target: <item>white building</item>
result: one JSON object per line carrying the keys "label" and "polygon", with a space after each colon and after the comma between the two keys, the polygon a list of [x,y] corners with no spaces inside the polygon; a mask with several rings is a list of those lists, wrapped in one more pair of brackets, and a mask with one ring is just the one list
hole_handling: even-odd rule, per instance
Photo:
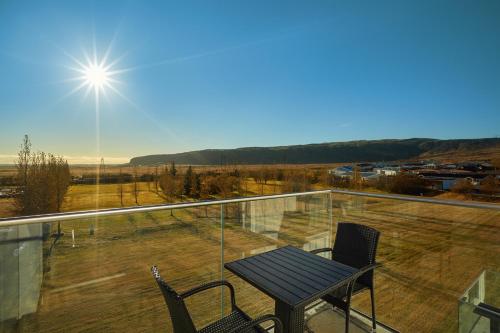
{"label": "white building", "polygon": [[328,171],[330,175],[334,175],[335,176],[344,178],[345,177],[351,177],[353,172],[353,167],[351,166],[342,166]]}
{"label": "white building", "polygon": [[400,167],[385,167],[381,168],[375,168],[374,171],[375,172],[380,175],[390,176],[394,176],[398,174],[400,171]]}

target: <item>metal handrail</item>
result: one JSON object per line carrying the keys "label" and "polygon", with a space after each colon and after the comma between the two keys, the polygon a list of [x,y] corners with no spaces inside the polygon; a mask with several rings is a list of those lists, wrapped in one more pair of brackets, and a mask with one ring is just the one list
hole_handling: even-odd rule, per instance
{"label": "metal handrail", "polygon": [[499,210],[500,212],[500,205],[496,204],[492,204],[475,202],[469,202],[457,200],[452,200],[436,199],[402,195],[374,193],[332,189],[331,192],[338,194],[358,196],[388,199],[407,201],[426,203],[442,205],[446,205],[463,207],[470,208],[478,208],[482,209]]}
{"label": "metal handrail", "polygon": [[157,211],[162,210],[181,209],[206,206],[227,204],[254,201],[292,197],[331,193],[331,190],[314,191],[274,195],[258,196],[238,198],[219,200],[188,202],[172,204],[166,204],[139,206],[135,206],[126,208],[116,208],[96,210],[80,211],[64,213],[58,213],[38,215],[6,218],[0,218],[0,227],[6,227],[10,226],[31,224],[64,221],[82,218],[97,217],[123,214],[130,213],[137,213]]}
{"label": "metal handrail", "polygon": [[208,201],[186,202],[182,203],[139,206],[135,206],[126,208],[118,208],[61,213],[5,218],[0,218],[0,227],[5,227],[18,225],[53,222],[63,221],[81,218],[97,217],[130,213],[150,212],[161,210],[179,209],[215,205],[236,203],[253,201],[302,196],[329,193],[387,199],[453,206],[496,210],[500,211],[500,205],[474,202],[468,202],[456,200],[448,200],[425,198],[410,196],[352,191],[346,190],[330,189],[324,190],[284,194],[248,197]]}

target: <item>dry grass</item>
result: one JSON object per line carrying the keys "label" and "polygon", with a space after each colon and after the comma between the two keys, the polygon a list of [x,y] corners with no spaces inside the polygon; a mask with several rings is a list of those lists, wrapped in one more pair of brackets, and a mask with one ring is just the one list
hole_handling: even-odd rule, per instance
{"label": "dry grass", "polygon": [[[96,220],[63,222],[64,236],[58,241],[51,256],[45,264],[51,269],[45,273],[38,313],[23,318],[19,332],[111,331],[146,332],[162,330],[171,331],[167,311],[156,285],[150,276],[149,269],[152,264],[157,264],[168,281],[178,290],[184,290],[207,281],[220,278],[221,271],[220,222],[220,206],[195,209],[170,211],[109,217]],[[403,332],[455,332],[457,328],[457,299],[481,270],[488,268],[496,270],[500,267],[500,213],[492,211],[381,199],[369,199],[334,195],[334,222],[349,221],[371,225],[382,232],[379,250],[379,259],[383,264],[376,275],[377,318]],[[276,239],[242,228],[241,215],[237,215],[237,205],[231,205],[225,210],[224,249],[224,260],[228,261],[250,255],[266,248],[288,244],[303,246],[315,238],[329,234],[328,218],[322,205],[303,206],[282,215]],[[237,302],[246,310],[255,315],[273,311],[272,300],[226,272],[226,277],[237,286]],[[189,304],[197,324],[201,326],[217,316],[220,310],[220,290],[215,290],[193,298]],[[93,185],[72,186],[64,206],[65,211],[95,208],[96,193]],[[119,206],[118,185],[101,185],[99,192],[99,204],[101,208]],[[161,196],[148,189],[147,183],[140,183],[139,205],[166,202]],[[365,296],[355,297],[355,306],[369,313],[369,298]],[[248,179],[247,194],[260,194],[261,186]],[[264,195],[280,191],[280,184],[271,182],[264,186]],[[125,198],[124,206],[135,205],[130,183]],[[77,284],[107,277],[112,279],[79,287]],[[71,229],[76,233],[76,247],[72,246]],[[0,199],[0,210],[12,203]],[[95,235],[88,235],[91,223],[96,228]]]}
{"label": "dry grass", "polygon": [[14,209],[15,208],[14,203],[14,199],[9,198],[7,199],[3,198],[5,199],[0,199],[0,218],[5,217],[11,217],[16,215]]}
{"label": "dry grass", "polygon": [[420,158],[431,159],[447,163],[456,163],[466,161],[486,161],[500,158],[500,146],[495,147],[479,149],[472,151],[460,151],[462,150],[448,151],[443,153],[437,154],[438,153],[430,154],[423,154]]}
{"label": "dry grass", "polygon": [[[85,210],[121,207],[119,192],[119,185],[115,184],[103,184],[98,187],[95,185],[71,185],[62,205],[62,212]],[[146,182],[138,182],[138,199],[136,204],[133,192],[133,183],[123,184],[123,207],[142,205],[159,204],[167,202],[161,192],[157,193],[154,189],[154,184],[149,184]],[[15,216],[14,203],[14,199],[0,199],[0,217],[6,217]],[[97,202],[97,197],[100,200]]]}
{"label": "dry grass", "polygon": [[[205,165],[194,165],[192,167],[195,172],[206,172],[210,171],[219,172],[228,172],[236,169],[249,171],[258,170],[265,168],[276,169],[327,169],[337,167],[346,163],[331,163],[329,164],[283,164],[263,165],[259,164],[253,165],[225,165],[221,166]],[[118,174],[119,172],[133,174],[136,172],[141,175],[144,174],[154,174],[156,167],[152,166],[139,166],[135,167],[127,165],[106,165],[104,171],[105,173],[114,174]],[[91,175],[95,174],[97,170],[97,166],[93,165],[70,165],[70,171],[73,176]],[[0,178],[6,176],[14,176],[16,172],[14,165],[0,165]],[[183,174],[188,167],[188,165],[176,165],[176,169]],[[158,172],[160,173],[164,168],[164,166],[158,166]],[[170,164],[166,165],[170,168]]]}
{"label": "dry grass", "polygon": [[[48,262],[51,270],[44,275],[41,301],[38,312],[22,319],[22,331],[54,332],[71,331],[97,332],[102,330],[133,332],[151,332],[170,327],[167,311],[160,293],[149,272],[151,265],[156,264],[160,267],[163,275],[177,290],[182,291],[202,283],[221,278],[221,251],[220,206],[204,208],[174,211],[174,217],[168,212],[119,216],[98,220],[79,221],[62,223],[65,234],[57,244]],[[285,213],[281,226],[283,235],[277,240],[243,229],[240,219],[234,217],[239,206],[233,205],[227,207],[224,234],[225,241],[224,260],[228,261],[250,255],[256,250],[290,243],[301,246],[311,234],[328,231],[327,214],[322,207],[302,204],[299,210]],[[254,315],[272,311],[272,301],[242,281],[226,273],[237,289],[238,304]],[[199,327],[220,315],[220,290],[216,289],[193,298],[188,304]],[[106,281],[78,287],[80,283],[108,277],[114,277]],[[72,228],[76,234],[76,246],[72,247],[71,232]],[[96,227],[94,236],[89,235],[90,223]]]}
{"label": "dry grass", "polygon": [[[112,208],[121,206],[118,184],[102,184],[98,189],[96,185],[79,185],[71,186],[65,199],[62,209],[64,211],[70,211],[91,209],[100,208]],[[143,182],[138,182],[138,199],[136,204],[133,192],[133,183],[123,184],[123,207],[139,205],[144,205],[165,203],[165,199],[161,193],[157,193],[154,188],[154,184]],[[99,198],[98,203],[95,201]]]}
{"label": "dry grass", "polygon": [[[62,212],[96,209],[113,208],[122,207],[120,200],[119,189],[119,184],[102,184],[98,187],[95,185],[74,185],[70,186],[62,207]],[[123,207],[127,207],[139,205],[146,205],[167,203],[173,201],[167,198],[160,192],[156,192],[153,182],[138,182],[138,199],[136,203],[133,191],[133,183],[128,183],[123,185]],[[266,185],[257,184],[250,178],[243,181],[241,195],[247,196],[264,194],[266,195],[282,193],[281,183],[277,181],[268,181]],[[14,199],[0,199],[0,217],[6,217],[15,216],[14,203]],[[182,200],[178,198],[176,201]]]}
{"label": "dry grass", "polygon": [[[55,332],[70,331],[101,331],[150,332],[170,327],[167,311],[156,285],[150,276],[149,269],[152,264],[158,265],[166,279],[178,290],[184,290],[207,281],[221,278],[221,251],[220,206],[175,211],[171,217],[170,211],[111,217],[99,220],[63,222],[64,237],[57,243],[49,262],[51,270],[45,274],[39,312],[22,320],[23,331]],[[380,199],[364,199],[336,195],[334,203],[334,222],[349,221],[371,225],[382,232],[378,256],[383,265],[376,275],[377,314],[380,320],[404,332],[455,332],[457,328],[457,299],[482,269],[500,267],[500,213],[487,210],[453,207]],[[280,224],[274,238],[245,229],[236,204],[229,205],[225,211],[224,248],[224,261],[234,260],[274,246],[292,244],[300,247],[328,235],[330,230],[324,202],[309,205],[299,204],[297,209],[280,216]],[[237,286],[237,302],[246,310],[255,315],[273,311],[272,301],[263,294],[226,272],[226,277]],[[220,309],[220,291],[216,290],[193,298],[189,306],[199,327],[218,316]],[[369,303],[367,295],[355,297],[355,306],[369,312]],[[115,277],[110,280],[79,287],[75,284],[105,277]],[[73,228],[76,233],[76,247],[72,247],[70,232]],[[96,226],[95,235],[89,236],[89,224]]]}
{"label": "dry grass", "polygon": [[[378,199],[364,199],[336,195],[336,221],[349,221],[366,224],[374,227],[382,232],[381,243],[379,247],[379,257],[383,265],[376,276],[376,288],[378,312],[378,318],[403,332],[456,332],[458,298],[483,269],[499,270],[500,264],[500,212],[495,211]],[[356,301],[356,305],[362,308],[369,314],[369,302],[367,296]]]}

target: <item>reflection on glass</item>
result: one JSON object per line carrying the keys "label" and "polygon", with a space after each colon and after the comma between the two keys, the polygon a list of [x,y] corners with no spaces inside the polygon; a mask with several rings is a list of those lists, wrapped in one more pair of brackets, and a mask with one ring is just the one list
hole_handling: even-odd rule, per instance
{"label": "reflection on glass", "polygon": [[500,332],[500,273],[491,271],[483,271],[470,287],[463,294],[459,301],[459,333],[496,333]]}
{"label": "reflection on glass", "polygon": [[[328,197],[324,194],[204,206],[151,212],[101,216],[96,224],[96,218],[82,218],[51,223],[0,228],[0,332],[108,331],[171,331],[169,315],[161,294],[150,273],[150,267],[156,264],[160,269],[163,277],[180,292],[210,281],[230,278],[237,288],[238,304],[253,315],[272,312],[272,301],[239,279],[233,279],[223,270],[223,263],[288,244],[311,248],[322,245],[329,237]],[[196,325],[200,328],[229,311],[228,293],[217,288],[187,299],[187,305]]]}
{"label": "reflection on glass", "polygon": [[40,297],[40,291],[42,282],[43,258],[43,233],[42,224],[33,224],[29,225],[25,225],[0,228],[0,321],[12,321],[17,320],[28,314],[36,313]]}

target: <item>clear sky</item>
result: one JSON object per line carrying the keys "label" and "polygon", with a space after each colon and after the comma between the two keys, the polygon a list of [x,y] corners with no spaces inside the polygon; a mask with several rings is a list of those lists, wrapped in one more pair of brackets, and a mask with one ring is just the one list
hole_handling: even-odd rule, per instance
{"label": "clear sky", "polygon": [[112,76],[121,82],[113,84],[121,95],[104,88],[107,98],[101,96],[99,105],[100,153],[108,163],[122,162],[133,156],[212,148],[283,145],[364,139],[423,137],[444,138],[471,138],[500,136],[500,1],[287,1],[44,1],[0,0],[0,163],[12,162],[24,134],[29,134],[35,149],[67,156],[71,162],[93,162],[97,152],[95,96],[92,92],[85,97],[85,88],[69,95],[80,83],[69,79],[80,75],[69,67],[78,67],[73,57],[85,63],[85,52],[92,58],[94,43],[97,57],[101,60],[111,44],[107,64],[117,60],[111,70],[126,70]]}

